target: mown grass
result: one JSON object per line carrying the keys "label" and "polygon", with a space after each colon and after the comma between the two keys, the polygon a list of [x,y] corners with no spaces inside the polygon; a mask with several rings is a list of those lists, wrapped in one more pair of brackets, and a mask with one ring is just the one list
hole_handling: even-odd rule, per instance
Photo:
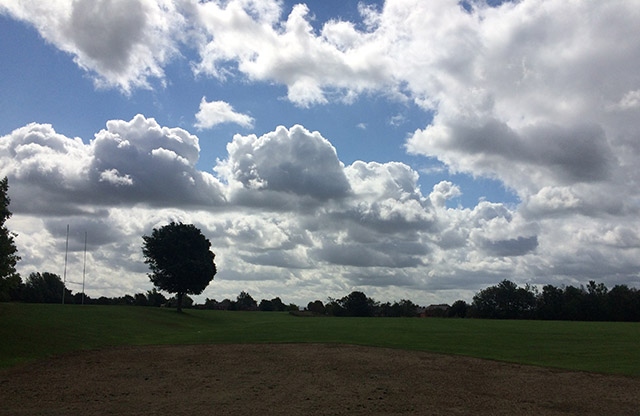
{"label": "mown grass", "polygon": [[393,318],[302,318],[283,313],[211,311],[190,310],[180,315],[169,309],[134,307],[24,304],[0,304],[0,368],[72,351],[127,345],[226,343],[344,343],[457,354],[518,363],[640,377],[640,323],[537,321],[517,321]]}

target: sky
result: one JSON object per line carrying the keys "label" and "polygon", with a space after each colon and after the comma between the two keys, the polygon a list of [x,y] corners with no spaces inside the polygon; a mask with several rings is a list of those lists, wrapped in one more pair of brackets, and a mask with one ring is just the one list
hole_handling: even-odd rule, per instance
{"label": "sky", "polygon": [[[258,300],[275,298],[305,306],[309,301],[340,298],[357,289],[381,302],[408,299],[422,305],[472,299],[475,293],[504,279],[539,287],[586,284],[589,280],[640,287],[640,36],[640,10],[636,1],[523,0],[519,1],[395,0],[379,1],[175,0],[0,0],[0,177],[8,176],[12,218],[7,222],[22,258],[17,267],[22,276],[45,271],[65,276],[68,288],[78,293],[83,276],[89,297],[130,295],[152,289],[141,249],[143,235],[172,221],[195,224],[211,242],[218,271],[212,284],[195,300],[234,298],[244,290]],[[66,275],[65,254],[67,224],[70,230]]]}

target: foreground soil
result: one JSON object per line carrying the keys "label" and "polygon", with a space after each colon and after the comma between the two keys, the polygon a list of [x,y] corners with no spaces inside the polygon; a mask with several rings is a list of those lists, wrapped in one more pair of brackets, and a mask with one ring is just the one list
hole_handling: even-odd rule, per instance
{"label": "foreground soil", "polygon": [[270,345],[224,345],[129,347],[75,353],[0,371],[0,415],[189,415],[286,414],[349,415],[576,415],[637,415],[640,411],[640,379],[531,367],[463,357],[388,349],[343,345],[285,344]]}

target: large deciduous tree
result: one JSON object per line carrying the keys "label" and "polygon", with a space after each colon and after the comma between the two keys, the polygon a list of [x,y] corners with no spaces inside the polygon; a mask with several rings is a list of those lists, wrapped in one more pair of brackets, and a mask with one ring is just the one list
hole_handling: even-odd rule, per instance
{"label": "large deciduous tree", "polygon": [[373,316],[376,304],[374,300],[366,296],[363,292],[357,291],[353,291],[348,295],[340,300],[340,301],[348,316],[365,317]]}
{"label": "large deciduous tree", "polygon": [[143,236],[144,241],[142,249],[146,264],[148,264],[151,270],[149,277],[153,284],[159,289],[176,295],[178,313],[182,311],[182,302],[184,295],[189,294],[197,295],[201,293],[213,279],[217,271],[214,261],[215,255],[210,249],[211,245],[209,240],[192,224],[187,224],[172,222],[167,225],[153,230],[151,236]]}
{"label": "large deciduous tree", "polygon": [[236,309],[242,311],[251,311],[259,309],[257,303],[249,293],[243,291],[237,296],[236,305]]}
{"label": "large deciduous tree", "polygon": [[14,234],[9,231],[5,226],[5,222],[10,218],[12,214],[8,207],[10,202],[8,194],[8,180],[5,176],[0,182],[0,300],[10,300],[10,293],[16,289],[20,285],[21,281],[20,277],[16,271],[15,267],[20,258],[17,254],[17,249],[14,242]]}
{"label": "large deciduous tree", "polygon": [[65,299],[72,299],[72,292],[66,288],[61,278],[56,274],[46,272],[42,273],[34,272],[27,277],[22,296],[24,301],[35,303],[60,303],[64,292]]}
{"label": "large deciduous tree", "polygon": [[481,318],[502,319],[522,319],[531,317],[535,307],[535,295],[530,287],[519,288],[514,282],[508,280],[504,280],[497,285],[487,288],[481,291],[473,297],[473,306]]}

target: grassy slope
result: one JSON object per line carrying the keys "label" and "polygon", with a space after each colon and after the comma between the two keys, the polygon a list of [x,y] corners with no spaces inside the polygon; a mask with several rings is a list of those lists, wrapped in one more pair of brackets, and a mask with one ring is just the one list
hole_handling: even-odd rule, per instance
{"label": "grassy slope", "polygon": [[434,319],[368,318],[300,318],[281,313],[257,313],[190,310],[182,315],[168,309],[133,307],[18,304],[0,304],[0,367],[71,351],[121,345],[206,343],[315,342],[347,343],[440,352],[569,369],[640,376],[640,323],[605,323]]}

